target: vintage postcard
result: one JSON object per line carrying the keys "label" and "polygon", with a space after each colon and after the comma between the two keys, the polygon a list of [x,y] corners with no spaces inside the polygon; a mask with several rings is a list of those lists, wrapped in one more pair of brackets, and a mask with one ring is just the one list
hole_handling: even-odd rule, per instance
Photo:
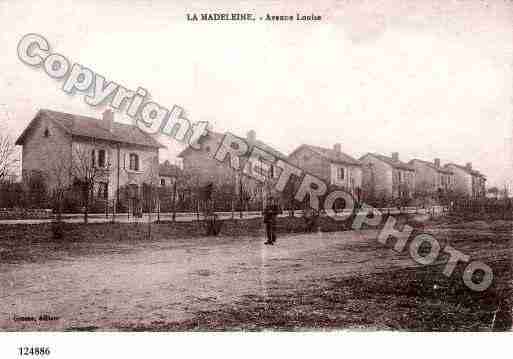
{"label": "vintage postcard", "polygon": [[[72,2],[0,0],[0,293],[0,335],[15,332],[240,332],[423,332],[512,332],[513,138],[513,2],[501,0],[242,1],[78,0]],[[52,346],[28,344],[17,347],[14,355],[52,357]]]}

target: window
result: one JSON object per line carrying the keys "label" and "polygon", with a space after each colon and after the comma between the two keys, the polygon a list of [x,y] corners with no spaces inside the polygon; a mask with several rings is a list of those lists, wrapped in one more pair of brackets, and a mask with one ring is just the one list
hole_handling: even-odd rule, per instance
{"label": "window", "polygon": [[344,180],[345,174],[344,168],[340,167],[338,168],[337,169],[337,179],[340,180]]}
{"label": "window", "polygon": [[253,173],[266,177],[267,177],[267,174],[264,168],[264,166],[262,162],[260,161],[255,161],[251,169]]}
{"label": "window", "polygon": [[135,171],[139,171],[139,157],[137,154],[131,153],[129,156],[129,169]]}
{"label": "window", "polygon": [[400,171],[398,171],[398,179],[400,183],[402,180],[402,172]]}
{"label": "window", "polygon": [[105,168],[106,166],[106,151],[102,149],[98,151],[98,166],[102,168]]}
{"label": "window", "polygon": [[166,183],[165,179],[161,179],[160,183],[161,181],[160,185],[161,183],[161,186],[165,186],[166,184]]}
{"label": "window", "polygon": [[44,137],[48,138],[50,135],[49,129],[47,127],[44,132]]}
{"label": "window", "polygon": [[91,162],[93,169],[96,165],[96,151],[93,149],[91,152],[91,161],[93,162]]}

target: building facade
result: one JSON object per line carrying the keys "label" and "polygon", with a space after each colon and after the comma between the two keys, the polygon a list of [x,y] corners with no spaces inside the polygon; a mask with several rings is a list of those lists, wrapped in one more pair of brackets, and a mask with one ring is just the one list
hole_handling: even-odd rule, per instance
{"label": "building facade", "polygon": [[168,159],[159,165],[159,185],[163,187],[173,185],[181,174],[182,170],[177,166],[170,163]]}
{"label": "building facade", "polygon": [[[228,160],[220,162],[214,158],[216,151],[222,143],[224,135],[210,130],[207,135],[201,137],[199,141],[200,149],[186,148],[177,156],[182,159],[182,167],[184,175],[190,179],[190,186],[199,188],[211,185],[215,192],[223,194],[229,194],[234,193],[238,199],[242,193],[246,197],[248,202],[257,202],[262,204],[268,195],[267,191],[278,177],[279,173],[277,168],[271,163],[266,163],[266,167],[257,163],[252,164],[250,171],[256,171],[267,178],[266,183],[261,183],[251,177],[234,170],[230,166]],[[245,156],[241,156],[241,168],[244,168],[251,152],[255,146],[271,154],[277,159],[285,160],[286,156],[272,147],[257,139],[255,131],[250,130],[244,140],[248,145],[248,150]],[[268,167],[270,170],[263,170]]]}
{"label": "building facade", "polygon": [[128,188],[132,196],[136,197],[140,196],[142,184],[158,184],[158,167],[159,148],[165,147],[135,126],[114,122],[113,112],[107,109],[102,120],[50,110],[40,110],[19,137],[15,144],[22,146],[22,176],[25,180],[35,173],[43,176],[50,191],[57,186],[69,187],[86,177],[94,179],[94,193],[97,197],[114,200],[119,198],[120,188]]}
{"label": "building facade", "polygon": [[486,177],[478,171],[472,169],[472,164],[468,163],[464,166],[452,163],[445,165],[445,167],[454,173],[455,187],[454,185],[455,193],[458,196],[475,199],[479,199],[486,196]]}
{"label": "building facade", "polygon": [[429,196],[434,198],[438,198],[449,195],[453,192],[455,184],[455,178],[454,174],[451,170],[440,165],[440,159],[436,158],[433,162],[430,162],[418,159],[413,159],[408,163],[413,166],[415,170],[415,191],[417,195],[422,197]]}
{"label": "building facade", "polygon": [[332,149],[303,144],[296,149],[289,155],[288,160],[290,163],[323,180],[328,184],[339,187],[350,193],[355,197],[359,196],[362,185],[362,166],[361,162],[341,151],[341,144],[335,144]]}
{"label": "building facade", "polygon": [[399,154],[395,151],[390,157],[374,153],[368,153],[361,157],[363,173],[363,189],[364,193],[367,198],[401,198],[406,199],[413,198],[415,190],[415,168],[411,165],[403,162],[399,160]]}

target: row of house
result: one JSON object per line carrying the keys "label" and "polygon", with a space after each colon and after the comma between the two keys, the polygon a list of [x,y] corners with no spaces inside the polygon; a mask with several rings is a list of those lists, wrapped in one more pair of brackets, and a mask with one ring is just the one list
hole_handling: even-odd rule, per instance
{"label": "row of house", "polygon": [[[44,174],[50,188],[58,183],[71,185],[76,178],[72,174],[75,163],[85,163],[93,166],[98,173],[94,180],[97,193],[106,198],[119,197],[120,187],[129,187],[134,197],[140,194],[143,183],[157,183],[164,187],[170,185],[183,173],[187,174],[191,185],[200,186],[212,183],[217,187],[232,188],[243,180],[225,163],[220,163],[213,157],[223,138],[222,134],[211,131],[201,139],[201,150],[186,149],[179,154],[182,161],[181,169],[168,161],[160,162],[159,150],[166,147],[136,126],[115,122],[112,111],[106,110],[101,120],[89,117],[48,110],[40,110],[18,138],[16,144],[22,146],[22,173],[24,178],[35,171]],[[451,163],[442,166],[438,158],[432,162],[416,159],[406,162],[401,161],[397,152],[390,156],[374,153],[368,153],[357,159],[343,152],[340,143],[328,148],[303,144],[287,155],[258,139],[254,131],[249,131],[245,139],[250,149],[256,146],[324,180],[328,183],[345,189],[358,196],[393,198],[411,198],[418,194],[429,196],[452,193],[472,198],[479,198],[485,195],[485,176],[471,167],[470,162],[464,166]],[[262,189],[256,182],[246,178],[245,187],[263,196]],[[271,177],[278,177],[278,171],[271,167]]]}
{"label": "row of house", "polygon": [[[472,168],[471,162],[463,166],[449,162],[442,167],[440,159],[436,158],[431,162],[419,159],[414,159],[406,163],[399,159],[397,151],[388,156],[376,153],[368,153],[357,159],[342,151],[341,143],[329,148],[302,144],[287,156],[262,141],[258,140],[254,131],[249,131],[245,139],[250,148],[257,146],[272,154],[277,158],[285,160],[332,185],[342,188],[356,196],[380,198],[412,198],[416,196],[430,197],[437,200],[442,196],[452,195],[476,199],[484,197],[486,178],[483,174]],[[226,163],[220,164],[213,159],[214,154],[211,150],[218,148],[223,136],[212,131],[202,141],[202,151],[187,149],[178,155],[183,161],[183,172],[194,174],[193,178],[200,184],[213,183],[219,186],[232,184],[236,176]],[[277,171],[273,171],[273,176],[277,178]]]}

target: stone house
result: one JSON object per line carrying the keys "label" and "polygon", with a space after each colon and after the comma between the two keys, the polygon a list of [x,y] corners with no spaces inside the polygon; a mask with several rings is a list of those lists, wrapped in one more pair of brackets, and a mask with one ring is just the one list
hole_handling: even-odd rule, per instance
{"label": "stone house", "polygon": [[387,199],[394,198],[412,198],[415,190],[415,168],[411,165],[403,162],[399,160],[399,154],[395,151],[390,157],[374,153],[367,153],[359,159],[362,163],[363,173],[363,185],[364,198],[383,198]]}
{"label": "stone house", "polygon": [[95,172],[93,194],[98,198],[119,201],[120,189],[125,187],[128,197],[140,197],[143,183],[158,184],[158,167],[159,149],[164,147],[152,137],[135,126],[115,122],[113,111],[105,110],[102,121],[95,118],[42,109],[35,116],[18,138],[16,144],[22,146],[22,175],[25,180],[34,172],[44,175],[49,190],[58,186],[70,187],[82,176],[87,176],[86,172]]}
{"label": "stone house", "polygon": [[436,198],[442,195],[448,195],[454,190],[455,182],[454,174],[451,170],[440,165],[440,159],[436,158],[433,162],[430,162],[418,159],[414,159],[409,162],[415,169],[415,190],[417,194],[424,196],[429,196]]}
{"label": "stone house", "polygon": [[454,188],[457,195],[474,199],[482,198],[486,196],[486,177],[478,171],[472,169],[472,164],[468,163],[464,166],[452,163],[448,163],[444,167],[452,171],[454,174],[455,183]]}
{"label": "stone house", "polygon": [[341,188],[355,196],[359,195],[362,184],[362,165],[360,161],[341,151],[341,144],[335,144],[332,149],[303,144],[297,148],[289,155],[288,159],[290,163],[323,180],[328,184],[336,186]]}
{"label": "stone house", "polygon": [[[215,191],[219,193],[228,193],[235,192],[238,196],[242,190],[249,197],[248,201],[253,202],[262,203],[265,199],[266,193],[262,185],[255,180],[238,172],[233,170],[229,165],[228,161],[220,162],[214,158],[216,152],[223,140],[224,134],[218,133],[214,131],[208,131],[207,135],[201,137],[199,141],[200,149],[195,149],[188,147],[178,155],[182,162],[183,173],[190,178],[190,185],[194,188],[200,188],[212,184]],[[262,141],[257,139],[255,131],[251,130],[244,139],[248,145],[247,157],[251,151],[255,146],[273,155],[275,158],[285,160],[287,156]],[[271,163],[269,173],[263,174],[271,180],[278,178],[278,171]],[[244,167],[244,159],[240,167]]]}

